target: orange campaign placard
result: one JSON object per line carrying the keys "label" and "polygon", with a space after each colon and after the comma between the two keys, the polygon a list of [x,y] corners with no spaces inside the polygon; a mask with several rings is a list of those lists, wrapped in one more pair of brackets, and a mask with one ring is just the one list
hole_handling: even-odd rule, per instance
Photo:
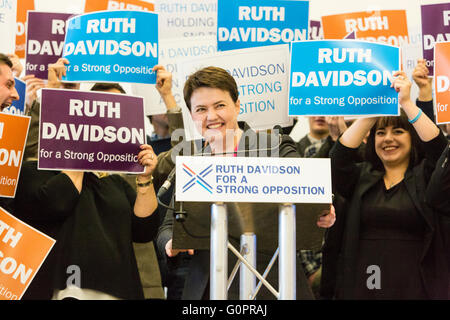
{"label": "orange campaign placard", "polygon": [[26,38],[26,32],[27,10],[35,10],[35,5],[34,0],[17,0],[17,17],[16,43],[15,52],[21,59],[25,58]]}
{"label": "orange campaign placard", "polygon": [[0,197],[14,197],[18,182],[23,156],[24,149],[27,137],[30,120],[31,118],[27,116],[14,115],[10,114],[0,113]]}
{"label": "orange campaign placard", "polygon": [[436,98],[436,102],[435,106],[436,110],[436,124],[450,123],[450,51],[450,42],[436,42],[434,50],[434,86]]}
{"label": "orange campaign placard", "polygon": [[19,300],[26,290],[49,253],[55,242],[55,240],[51,238],[16,218],[0,207],[0,300]]}
{"label": "orange campaign placard", "polygon": [[406,14],[406,10],[383,10],[377,11],[358,12],[334,15],[322,16],[322,24],[324,39],[342,39],[351,32],[355,30],[357,39],[388,44],[395,46],[400,46],[405,43],[409,42]]}
{"label": "orange campaign placard", "polygon": [[145,1],[135,0],[86,0],[85,5],[85,13],[97,11],[110,10],[127,10],[148,11],[154,11],[154,3],[150,3]]}

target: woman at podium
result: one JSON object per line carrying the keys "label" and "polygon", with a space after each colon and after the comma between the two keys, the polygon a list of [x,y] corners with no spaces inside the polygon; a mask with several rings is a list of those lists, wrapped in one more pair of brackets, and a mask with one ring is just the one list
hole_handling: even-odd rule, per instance
{"label": "woman at podium", "polygon": [[[216,67],[207,67],[197,71],[189,76],[184,86],[184,99],[197,129],[203,138],[197,146],[200,154],[204,155],[227,156],[246,156],[254,150],[258,156],[272,156],[276,154],[280,157],[299,157],[294,141],[289,137],[285,135],[274,133],[276,139],[268,139],[277,143],[273,146],[271,144],[263,150],[258,150],[257,140],[262,137],[258,133],[254,132],[258,139],[243,139],[251,129],[246,123],[237,122],[240,109],[240,105],[238,88],[235,80],[226,70]],[[165,254],[169,257],[173,257],[183,251],[187,251],[193,255],[190,264],[181,299],[208,299],[209,263],[209,251],[177,250],[172,248],[172,238],[173,216],[169,210],[159,232],[157,243],[161,254]],[[181,116],[181,110],[178,106],[172,93],[172,75],[161,66],[157,66],[153,69],[157,72],[157,80],[156,87],[166,105],[170,122],[174,115]],[[165,179],[174,166],[174,154],[180,154],[188,142],[183,142],[178,144],[170,151],[158,157],[158,165],[154,172],[155,180],[155,186],[161,185],[161,179]],[[297,270],[297,297],[313,299],[313,297],[302,270]],[[323,227],[330,227],[334,222],[334,213],[322,217],[318,224]],[[297,268],[301,269],[301,265],[297,262]]]}

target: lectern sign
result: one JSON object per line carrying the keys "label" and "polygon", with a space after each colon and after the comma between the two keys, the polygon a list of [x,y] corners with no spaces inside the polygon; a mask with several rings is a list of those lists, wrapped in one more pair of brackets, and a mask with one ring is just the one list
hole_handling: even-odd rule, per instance
{"label": "lectern sign", "polygon": [[190,157],[178,156],[176,162],[176,201],[206,202],[242,202],[293,203],[331,203],[332,199],[330,159],[275,158],[229,157]]}

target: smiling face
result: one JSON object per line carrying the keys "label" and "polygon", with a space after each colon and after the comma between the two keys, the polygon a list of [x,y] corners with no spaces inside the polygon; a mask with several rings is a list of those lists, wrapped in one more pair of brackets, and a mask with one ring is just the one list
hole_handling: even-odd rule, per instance
{"label": "smiling face", "polygon": [[237,118],[240,110],[240,103],[238,99],[235,103],[228,92],[217,88],[201,87],[194,90],[190,99],[191,111],[191,115],[196,125],[197,129],[208,142],[223,140],[227,138],[227,129],[229,133],[236,131],[238,128]]}
{"label": "smiling face", "polygon": [[381,126],[376,129],[375,134],[375,151],[381,161],[385,167],[389,166],[391,167],[401,165],[408,165],[409,163],[411,151],[411,135],[406,129],[390,125],[385,127]]}
{"label": "smiling face", "polygon": [[18,100],[19,98],[18,92],[15,88],[15,81],[11,69],[8,65],[4,64],[0,64],[0,113],[4,109],[8,107],[12,104],[13,100]]}

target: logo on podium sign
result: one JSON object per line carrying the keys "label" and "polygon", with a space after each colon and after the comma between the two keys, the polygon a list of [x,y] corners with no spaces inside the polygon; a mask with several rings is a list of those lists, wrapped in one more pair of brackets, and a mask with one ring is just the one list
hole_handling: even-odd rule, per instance
{"label": "logo on podium sign", "polygon": [[331,203],[332,199],[330,159],[280,158],[234,157],[192,157],[178,156],[176,162],[176,200],[190,202],[234,202],[297,203]]}

